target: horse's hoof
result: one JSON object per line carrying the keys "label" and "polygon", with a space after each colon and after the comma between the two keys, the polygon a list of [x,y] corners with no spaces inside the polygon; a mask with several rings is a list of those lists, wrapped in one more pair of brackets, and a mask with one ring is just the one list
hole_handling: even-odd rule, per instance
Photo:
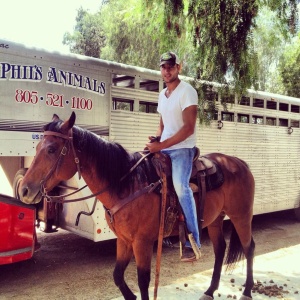
{"label": "horse's hoof", "polygon": [[252,300],[252,297],[247,297],[249,296],[242,295],[240,298],[240,300]]}
{"label": "horse's hoof", "polygon": [[204,294],[203,294],[199,300],[213,300],[214,298],[208,295]]}

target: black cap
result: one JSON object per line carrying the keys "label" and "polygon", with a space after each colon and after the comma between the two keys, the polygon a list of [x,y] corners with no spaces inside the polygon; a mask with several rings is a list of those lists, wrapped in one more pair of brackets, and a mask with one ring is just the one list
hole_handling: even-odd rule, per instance
{"label": "black cap", "polygon": [[173,52],[169,52],[171,51],[167,52],[161,55],[160,60],[160,66],[161,66],[167,63],[168,64],[172,65],[173,67],[176,64],[180,64],[180,62],[178,56]]}

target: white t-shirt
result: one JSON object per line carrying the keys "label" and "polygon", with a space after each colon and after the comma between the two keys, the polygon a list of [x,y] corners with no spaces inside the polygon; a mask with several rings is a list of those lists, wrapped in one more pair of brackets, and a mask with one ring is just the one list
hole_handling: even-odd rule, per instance
{"label": "white t-shirt", "polygon": [[[186,108],[192,105],[198,105],[198,96],[196,90],[189,84],[183,81],[182,80],[172,93],[168,99],[165,95],[166,88],[161,91],[159,95],[157,111],[161,114],[164,126],[163,132],[161,138],[161,142],[172,136],[179,131],[179,129],[183,126],[182,111]],[[185,140],[166,149],[170,149],[193,148],[196,144],[196,129],[194,133]]]}

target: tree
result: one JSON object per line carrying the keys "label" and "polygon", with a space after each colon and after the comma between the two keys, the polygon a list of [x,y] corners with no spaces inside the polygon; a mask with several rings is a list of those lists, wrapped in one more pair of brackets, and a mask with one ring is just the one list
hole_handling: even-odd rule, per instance
{"label": "tree", "polygon": [[[78,13],[76,26],[74,34],[66,34],[65,40],[74,52],[153,69],[157,69],[160,53],[170,50],[176,51],[183,60],[183,74],[206,81],[224,84],[226,94],[230,90],[242,95],[246,88],[268,88],[271,81],[267,80],[273,73],[266,71],[271,64],[276,67],[281,48],[277,45],[282,45],[289,32],[294,33],[296,20],[296,0],[169,0],[118,0],[113,1],[102,1],[101,9],[96,15],[91,15],[81,9]],[[204,93],[211,94],[209,85]],[[266,20],[271,20],[272,26],[267,25]],[[265,9],[266,6],[274,12],[272,13]],[[265,14],[258,14],[259,10]]]}
{"label": "tree", "polygon": [[[150,11],[153,4],[158,3],[164,7],[164,26],[167,30],[166,34],[181,37],[183,32],[187,32],[192,36],[194,48],[194,58],[197,63],[198,70],[196,70],[197,77],[205,80],[218,82],[230,86],[239,94],[243,93],[246,88],[253,87],[258,88],[258,57],[254,46],[253,33],[255,26],[255,19],[261,6],[266,5],[272,10],[276,12],[281,21],[281,29],[288,28],[291,32],[295,31],[297,4],[297,0],[288,0],[284,1],[278,0],[263,1],[255,0],[147,0],[147,6]],[[182,22],[185,18],[186,22]]]}
{"label": "tree", "polygon": [[291,35],[288,30],[285,29],[288,27],[282,27],[281,21],[275,12],[271,10],[265,6],[260,8],[259,13],[256,19],[256,26],[253,31],[254,47],[257,54],[259,63],[257,72],[258,80],[258,90],[266,91],[284,94],[284,88],[281,79],[278,65],[287,43],[289,43],[291,39]]}
{"label": "tree", "polygon": [[103,50],[101,58],[152,69],[158,69],[159,63],[159,56],[162,50],[164,42],[161,38],[161,31],[166,29],[161,28],[163,13],[163,8],[156,5],[153,6],[153,14],[150,15],[144,8],[143,4],[143,0],[127,0],[125,1],[111,1],[104,6],[101,13],[104,21],[104,28],[107,38],[107,43]]}
{"label": "tree", "polygon": [[106,38],[102,28],[102,21],[99,13],[95,14],[90,14],[81,7],[78,11],[76,19],[76,24],[75,29],[73,34],[68,32],[64,34],[63,44],[69,45],[71,52],[93,57],[98,58],[101,56],[101,49],[105,46]]}
{"label": "tree", "polygon": [[279,66],[279,68],[286,94],[290,96],[300,97],[300,33],[298,36],[290,46],[286,48]]}

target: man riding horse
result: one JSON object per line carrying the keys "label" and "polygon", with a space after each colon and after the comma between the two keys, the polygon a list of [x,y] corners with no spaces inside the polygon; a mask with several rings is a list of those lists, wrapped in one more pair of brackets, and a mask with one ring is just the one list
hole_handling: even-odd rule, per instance
{"label": "man riding horse", "polygon": [[160,62],[160,68],[162,77],[167,87],[160,92],[158,102],[158,111],[161,115],[159,125],[156,134],[161,139],[146,144],[151,153],[161,151],[170,157],[172,164],[172,176],[173,184],[185,217],[187,228],[191,234],[188,235],[190,240],[187,241],[182,253],[181,260],[187,262],[200,258],[201,254],[199,248],[201,247],[200,243],[196,207],[192,191],[189,185],[189,180],[191,175],[193,160],[196,149],[196,129],[195,131],[197,117],[198,97],[196,90],[189,84],[179,79],[179,75],[181,67],[178,57],[174,52],[168,52],[161,55]]}

